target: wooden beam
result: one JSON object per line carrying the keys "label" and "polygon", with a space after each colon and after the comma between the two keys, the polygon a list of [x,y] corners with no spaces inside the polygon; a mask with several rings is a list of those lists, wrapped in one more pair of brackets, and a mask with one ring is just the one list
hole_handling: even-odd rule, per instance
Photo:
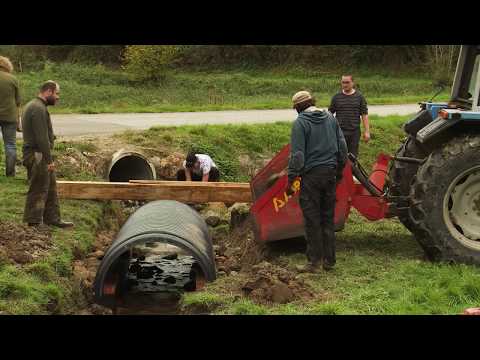
{"label": "wooden beam", "polygon": [[251,203],[252,199],[250,187],[249,183],[213,183],[191,182],[174,182],[166,181],[150,182],[113,183],[105,182],[80,182],[58,181],[57,186],[58,196],[63,199],[98,200],[134,200],[143,201],[166,200],[174,200],[187,203],[210,203],[214,202],[235,203]]}

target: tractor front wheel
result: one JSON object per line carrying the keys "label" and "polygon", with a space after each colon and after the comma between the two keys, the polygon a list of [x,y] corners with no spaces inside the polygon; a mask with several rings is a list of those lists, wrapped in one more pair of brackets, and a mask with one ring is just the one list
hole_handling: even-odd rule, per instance
{"label": "tractor front wheel", "polygon": [[455,263],[480,264],[480,136],[461,136],[451,140],[443,147],[434,151],[419,169],[413,183],[411,194],[410,216],[413,222],[415,236],[431,260]]}

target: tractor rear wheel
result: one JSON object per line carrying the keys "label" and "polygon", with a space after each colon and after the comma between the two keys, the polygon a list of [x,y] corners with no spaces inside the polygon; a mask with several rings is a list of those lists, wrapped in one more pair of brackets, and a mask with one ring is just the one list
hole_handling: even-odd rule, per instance
{"label": "tractor rear wheel", "polygon": [[[399,161],[394,161],[390,171],[390,193],[392,196],[405,197],[405,202],[399,202],[400,206],[397,217],[404,226],[413,233],[415,229],[414,223],[410,217],[409,210],[409,203],[408,199],[413,181],[419,167],[419,164],[407,163]],[[428,154],[420,148],[416,141],[411,137],[409,137],[396,152],[396,156],[401,157],[408,157],[421,159],[425,158]]]}
{"label": "tractor rear wheel", "polygon": [[430,259],[436,261],[444,261],[452,263],[480,264],[480,136],[468,136],[464,135],[451,140],[443,147],[432,152],[425,163],[420,167],[415,178],[411,192],[411,200],[410,215],[414,225],[414,234]]}

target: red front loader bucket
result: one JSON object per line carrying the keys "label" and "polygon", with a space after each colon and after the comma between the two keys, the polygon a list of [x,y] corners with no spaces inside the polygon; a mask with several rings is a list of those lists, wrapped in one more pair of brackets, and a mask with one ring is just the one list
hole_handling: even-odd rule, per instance
{"label": "red front loader bucket", "polygon": [[[293,196],[288,197],[285,192],[288,181],[288,177],[286,174],[276,181],[274,185],[268,188],[268,182],[272,175],[282,172],[288,165],[288,160],[291,146],[287,145],[267,166],[258,173],[251,183],[252,191],[255,203],[251,209],[251,213],[253,218],[256,237],[258,241],[265,242],[274,241],[304,236],[304,230],[303,215],[299,203],[299,194],[298,190]],[[344,178],[337,188],[337,201],[335,215],[335,226],[337,230],[343,229],[345,222],[349,215],[354,187],[350,164],[347,164],[344,173]],[[294,186],[299,189],[299,181]]]}
{"label": "red front loader bucket", "polygon": [[[288,144],[270,163],[255,176],[251,183],[253,198],[255,202],[251,209],[256,239],[261,242],[269,242],[304,236],[304,228],[303,215],[299,203],[300,180],[296,182],[294,186],[297,190],[293,196],[288,197],[285,192],[289,177],[285,173],[273,185],[269,183],[273,175],[281,173],[287,168],[290,151],[290,147]],[[336,195],[335,224],[336,231],[342,230],[350,213],[351,207],[355,206],[368,220],[378,220],[387,217],[388,205],[383,197],[373,196],[365,189],[363,185],[354,183],[352,173],[352,164],[348,162],[343,174],[343,180],[337,187]],[[386,155],[380,154],[369,181],[382,189],[384,185],[390,158]]]}

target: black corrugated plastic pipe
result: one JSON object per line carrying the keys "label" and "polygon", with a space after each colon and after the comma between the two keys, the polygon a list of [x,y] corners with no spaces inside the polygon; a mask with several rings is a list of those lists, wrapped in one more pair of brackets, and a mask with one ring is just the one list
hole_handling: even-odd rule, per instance
{"label": "black corrugated plastic pipe", "polygon": [[156,180],[156,174],[155,167],[149,162],[145,156],[137,152],[120,150],[113,155],[108,171],[108,180],[111,182],[128,182],[131,180]]}
{"label": "black corrugated plastic pipe", "polygon": [[131,216],[121,229],[102,261],[97,273],[94,286],[96,302],[109,307],[118,295],[113,284],[119,284],[126,273],[130,257],[130,250],[136,246],[151,242],[163,242],[178,247],[191,255],[197,262],[201,272],[200,277],[208,282],[216,280],[215,259],[211,237],[206,223],[196,211],[184,204],[174,201],[156,201],[143,206]]}

